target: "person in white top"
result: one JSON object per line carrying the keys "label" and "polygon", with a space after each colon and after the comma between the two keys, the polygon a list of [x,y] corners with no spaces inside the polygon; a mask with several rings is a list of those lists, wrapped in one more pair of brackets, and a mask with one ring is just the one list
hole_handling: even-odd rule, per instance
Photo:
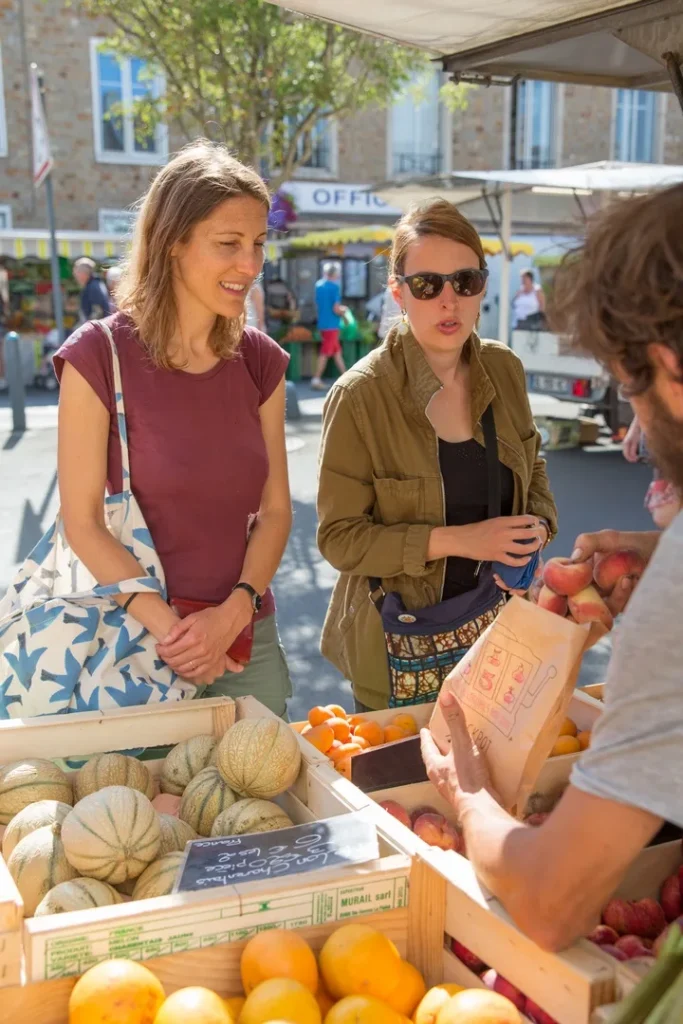
{"label": "person in white top", "polygon": [[527,270],[522,273],[521,286],[513,300],[514,328],[531,316],[545,311],[545,296],[540,286],[535,283],[534,275],[531,270]]}
{"label": "person in white top", "polygon": [[263,288],[257,280],[252,286],[247,296],[245,306],[246,326],[254,327],[265,333],[266,332],[265,315],[265,301]]}

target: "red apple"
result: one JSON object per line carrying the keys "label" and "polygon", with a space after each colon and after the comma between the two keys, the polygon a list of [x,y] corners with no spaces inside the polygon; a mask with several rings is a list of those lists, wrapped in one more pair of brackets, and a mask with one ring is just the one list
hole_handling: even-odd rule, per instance
{"label": "red apple", "polygon": [[570,558],[556,557],[548,560],[544,566],[543,575],[544,584],[558,595],[569,597],[576,595],[590,584],[593,578],[592,566],[590,562],[572,562]]}

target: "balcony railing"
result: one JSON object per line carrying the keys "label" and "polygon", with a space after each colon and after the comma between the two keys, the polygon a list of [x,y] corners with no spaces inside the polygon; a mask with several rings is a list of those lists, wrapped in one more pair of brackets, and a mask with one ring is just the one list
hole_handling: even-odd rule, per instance
{"label": "balcony railing", "polygon": [[412,151],[398,151],[393,152],[393,174],[420,174],[431,175],[439,173],[442,167],[442,154],[438,152],[421,153]]}

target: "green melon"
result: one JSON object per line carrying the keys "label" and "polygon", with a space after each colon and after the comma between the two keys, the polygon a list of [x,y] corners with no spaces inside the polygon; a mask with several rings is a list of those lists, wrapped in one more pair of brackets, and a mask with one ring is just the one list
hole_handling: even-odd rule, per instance
{"label": "green melon", "polygon": [[7,825],[13,817],[30,804],[44,800],[56,800],[70,805],[74,803],[71,783],[63,771],[51,761],[42,759],[28,759],[23,761],[17,761],[0,767],[0,824]]}
{"label": "green melon", "polygon": [[299,741],[294,731],[279,718],[256,718],[240,720],[229,729],[220,742],[217,757],[218,767],[223,778],[233,790],[241,796],[271,799],[288,789],[297,779],[301,763]]}
{"label": "green melon", "polygon": [[216,818],[211,833],[213,837],[247,834],[272,831],[293,826],[294,822],[289,817],[278,805],[270,801],[252,798],[247,798],[238,801]]}
{"label": "green melon", "polygon": [[185,858],[185,853],[178,851],[174,851],[163,856],[148,867],[138,879],[132,894],[134,900],[145,899],[168,895],[172,892],[180,868]]}
{"label": "green melon", "polygon": [[104,753],[92,757],[80,770],[77,774],[74,786],[74,796],[76,802],[95,792],[111,786],[126,786],[145,794],[151,799],[152,782],[147,766],[137,759],[120,753]]}
{"label": "green melon", "polygon": [[114,884],[118,884],[140,875],[157,856],[161,837],[158,815],[147,797],[137,790],[121,786],[110,786],[89,795],[76,805],[63,823],[62,834],[66,855],[69,861],[81,874]]}
{"label": "green melon", "polygon": [[61,882],[72,880],[78,876],[78,872],[67,860],[60,832],[62,826],[58,822],[51,825],[44,826],[28,834],[17,844],[9,858],[7,866],[21,895],[24,905],[24,917],[31,917],[40,903],[49,891]]}
{"label": "green melon", "polygon": [[216,747],[216,738],[209,735],[199,735],[178,744],[171,750],[165,759],[161,771],[161,791],[167,793],[180,796],[194,776],[211,764]]}
{"label": "green melon", "polygon": [[234,803],[237,798],[221,776],[217,767],[209,766],[200,771],[191,781],[184,791],[179,811],[179,817],[188,824],[201,836],[209,837],[215,818]]}
{"label": "green melon", "polygon": [[53,800],[41,800],[27,806],[12,818],[5,831],[2,841],[2,852],[4,859],[8,860],[15,846],[27,835],[39,828],[56,823],[61,824],[72,808],[69,804]]}
{"label": "green melon", "polygon": [[161,842],[158,854],[159,858],[171,852],[184,851],[187,842],[197,839],[198,835],[188,823],[172,815],[161,813],[159,817],[161,832]]}
{"label": "green melon", "polygon": [[36,917],[95,908],[117,904],[122,902],[122,897],[111,885],[92,878],[77,878],[71,881],[61,882],[48,892],[35,910]]}

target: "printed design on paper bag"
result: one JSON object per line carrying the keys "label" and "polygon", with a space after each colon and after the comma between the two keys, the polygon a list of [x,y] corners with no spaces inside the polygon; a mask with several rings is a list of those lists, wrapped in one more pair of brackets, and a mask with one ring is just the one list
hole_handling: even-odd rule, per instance
{"label": "printed design on paper bag", "polygon": [[460,668],[456,669],[452,679],[453,690],[460,701],[474,710],[505,736],[511,736],[519,709],[532,707],[545,685],[557,674],[553,665],[541,673],[542,661],[536,656],[531,648],[508,629],[498,623],[495,632],[495,640],[489,639],[483,642],[479,651]]}
{"label": "printed design on paper bag", "polygon": [[503,602],[460,627],[432,635],[385,633],[388,655],[391,694],[389,703],[391,707],[435,701],[442,684],[451,671],[494,620],[500,611]]}

